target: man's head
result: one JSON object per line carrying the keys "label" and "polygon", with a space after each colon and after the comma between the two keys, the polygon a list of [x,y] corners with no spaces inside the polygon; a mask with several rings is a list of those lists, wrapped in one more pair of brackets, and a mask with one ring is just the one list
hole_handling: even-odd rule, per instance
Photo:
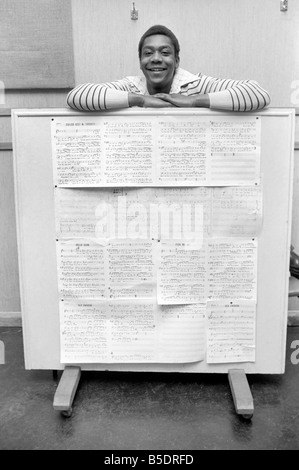
{"label": "man's head", "polygon": [[177,38],[171,30],[166,27],[162,25],[155,25],[151,27],[144,33],[139,42],[138,49],[139,59],[141,59],[142,48],[144,43],[145,39],[153,35],[163,35],[168,37],[171,41],[173,45],[176,57],[179,58],[180,46]]}
{"label": "man's head", "polygon": [[158,25],[153,26],[144,33],[140,40],[138,48],[140,63],[140,67],[145,76],[149,93],[154,94],[160,92],[169,93],[175,72],[179,65],[179,54],[180,48],[179,43],[175,35],[169,29],[164,26]]}

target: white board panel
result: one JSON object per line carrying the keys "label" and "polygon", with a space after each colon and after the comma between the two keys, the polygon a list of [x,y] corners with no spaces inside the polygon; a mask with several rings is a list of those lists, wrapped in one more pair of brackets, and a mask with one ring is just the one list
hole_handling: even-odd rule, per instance
{"label": "white board panel", "polygon": [[[70,116],[78,113],[67,109],[13,110],[13,131],[16,204],[24,343],[26,369],[63,369],[65,365],[60,363],[59,318],[55,234],[54,200],[51,139],[51,118],[58,116]],[[221,364],[208,364],[204,361],[191,364],[96,364],[81,365],[82,370],[103,370],[214,373],[226,373],[228,369],[242,367],[246,373],[264,373],[275,374],[284,373],[286,340],[288,294],[288,272],[291,225],[291,213],[294,135],[294,110],[273,108],[253,114],[261,117],[261,170],[263,182],[263,224],[261,233],[258,238],[258,265],[256,359],[255,363]],[[221,115],[225,117],[229,113],[199,109],[148,110],[144,109],[135,109],[108,113],[117,116],[131,114],[139,115],[168,114],[210,116]],[[97,113],[93,116],[101,120],[101,114]]]}

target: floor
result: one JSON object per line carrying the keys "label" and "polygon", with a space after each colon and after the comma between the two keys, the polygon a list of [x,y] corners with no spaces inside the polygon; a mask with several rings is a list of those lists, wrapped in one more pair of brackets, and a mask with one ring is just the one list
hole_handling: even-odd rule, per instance
{"label": "floor", "polygon": [[[54,381],[52,371],[24,371],[22,333],[21,328],[0,328],[0,340],[5,343],[6,364],[0,366],[0,450],[88,449],[109,450],[160,450],[245,449],[299,449],[299,331],[299,327],[288,327],[286,374],[279,376],[248,376],[254,400],[255,411],[252,421],[245,421],[235,413],[227,377],[222,375],[149,374],[131,373],[83,372],[74,404],[72,418],[66,418],[53,409],[53,399],[59,377]],[[291,354],[295,360],[298,364],[291,364]]]}

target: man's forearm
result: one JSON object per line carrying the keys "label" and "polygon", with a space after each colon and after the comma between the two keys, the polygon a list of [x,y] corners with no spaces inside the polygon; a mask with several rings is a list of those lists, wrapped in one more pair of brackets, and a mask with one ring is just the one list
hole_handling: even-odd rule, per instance
{"label": "man's forearm", "polygon": [[199,107],[210,108],[210,99],[208,94],[205,94],[201,95],[196,95],[195,97],[195,101],[194,105],[195,107]]}
{"label": "man's forearm", "polygon": [[67,103],[71,108],[82,111],[96,111],[110,109],[117,109],[126,108],[129,106],[128,101],[128,92],[109,88],[101,84],[94,84],[86,83],[88,84],[79,85],[70,92],[67,97]]}
{"label": "man's forearm", "polygon": [[135,107],[133,106],[143,107],[144,105],[144,95],[132,93],[129,92],[128,95],[128,99],[129,107]]}

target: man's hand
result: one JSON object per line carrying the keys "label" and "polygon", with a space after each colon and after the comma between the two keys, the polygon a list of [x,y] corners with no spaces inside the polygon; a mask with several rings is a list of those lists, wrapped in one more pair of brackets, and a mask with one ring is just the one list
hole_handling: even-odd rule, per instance
{"label": "man's hand", "polygon": [[173,107],[173,105],[169,102],[165,100],[159,98],[154,95],[141,95],[137,94],[129,93],[129,106],[131,107],[135,106],[142,107],[159,108],[166,107]]}
{"label": "man's hand", "polygon": [[210,103],[208,94],[187,96],[179,94],[170,94],[161,93],[153,95],[154,97],[164,101],[170,103],[174,106],[179,107],[201,107],[210,108]]}

